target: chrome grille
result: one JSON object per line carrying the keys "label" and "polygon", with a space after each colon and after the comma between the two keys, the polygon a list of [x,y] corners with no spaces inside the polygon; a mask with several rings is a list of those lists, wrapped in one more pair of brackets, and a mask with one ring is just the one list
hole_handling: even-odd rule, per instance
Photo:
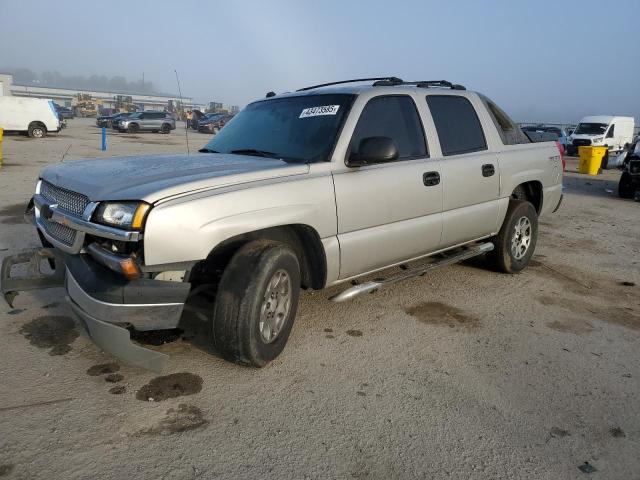
{"label": "chrome grille", "polygon": [[42,181],[40,189],[40,194],[49,201],[58,205],[59,208],[68,212],[81,216],[89,202],[89,199],[84,195],[58,187],[46,181]]}
{"label": "chrome grille", "polygon": [[73,246],[76,237],[77,231],[73,229],[58,223],[41,218],[41,220],[47,233],[62,243],[68,246]]}

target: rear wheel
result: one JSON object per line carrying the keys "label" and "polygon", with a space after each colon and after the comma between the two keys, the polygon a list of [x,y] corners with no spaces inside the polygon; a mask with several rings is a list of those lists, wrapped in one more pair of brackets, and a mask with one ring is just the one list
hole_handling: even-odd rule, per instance
{"label": "rear wheel", "polygon": [[489,261],[497,270],[507,273],[517,273],[526,267],[534,253],[537,240],[538,226],[537,212],[530,202],[522,200],[511,200],[502,226],[497,236],[492,239],[494,250],[488,254]]}
{"label": "rear wheel", "polygon": [[225,269],[218,288],[211,331],[214,344],[224,358],[236,362],[261,367],[277,357],[282,352],[290,334],[296,314],[300,287],[300,269],[297,257],[290,247],[282,243],[272,241],[258,240],[247,244],[239,249]]}
{"label": "rear wheel", "polygon": [[171,127],[170,125],[165,123],[161,127],[161,133],[166,134],[170,133],[171,129]]}
{"label": "rear wheel", "polygon": [[46,136],[47,132],[47,131],[46,127],[42,124],[38,122],[34,122],[28,126],[28,136],[32,138],[42,138]]}
{"label": "rear wheel", "polygon": [[633,182],[632,178],[629,172],[623,172],[619,181],[618,189],[618,193],[620,198],[629,199],[633,198],[634,193]]}

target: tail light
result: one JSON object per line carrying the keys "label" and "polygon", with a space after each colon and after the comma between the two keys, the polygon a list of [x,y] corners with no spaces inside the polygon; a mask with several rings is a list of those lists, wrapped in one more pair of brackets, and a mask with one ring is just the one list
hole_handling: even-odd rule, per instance
{"label": "tail light", "polygon": [[565,157],[564,159],[565,152],[564,147],[559,141],[555,141],[559,153],[562,164],[562,169],[564,173],[566,166]]}

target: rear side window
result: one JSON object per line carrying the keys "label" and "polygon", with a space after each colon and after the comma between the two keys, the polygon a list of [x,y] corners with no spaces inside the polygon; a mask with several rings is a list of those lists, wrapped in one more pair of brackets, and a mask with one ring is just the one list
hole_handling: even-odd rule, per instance
{"label": "rear side window", "polygon": [[484,133],[477,115],[471,103],[465,97],[446,95],[428,95],[426,100],[436,127],[443,155],[448,156],[479,151],[487,149]]}
{"label": "rear side window", "polygon": [[[508,115],[489,99],[483,95],[479,95],[487,109],[500,136],[504,145],[510,145],[530,143],[529,139],[515,123],[510,119]],[[559,137],[561,133],[559,129],[555,129],[558,131],[553,131],[550,133],[556,133]],[[532,131],[536,131],[535,127]],[[547,131],[551,131],[551,129],[547,129]]]}
{"label": "rear side window", "polygon": [[352,152],[356,153],[361,140],[368,137],[389,137],[393,139],[397,146],[400,160],[423,157],[427,157],[427,149],[422,125],[414,102],[411,97],[404,95],[397,96],[383,96],[374,98],[369,101],[363,110],[353,135],[350,148]]}

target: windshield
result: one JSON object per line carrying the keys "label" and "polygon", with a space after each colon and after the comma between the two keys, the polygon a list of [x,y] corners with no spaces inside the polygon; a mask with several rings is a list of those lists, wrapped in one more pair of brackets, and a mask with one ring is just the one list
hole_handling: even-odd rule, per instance
{"label": "windshield", "polygon": [[138,113],[124,114],[130,118],[140,118],[141,114],[141,112],[136,112]]}
{"label": "windshield", "polygon": [[593,135],[604,134],[607,129],[608,125],[601,123],[580,123],[577,127],[573,133],[576,134],[580,134]]}
{"label": "windshield", "polygon": [[347,94],[319,94],[275,99],[256,102],[249,105],[232,119],[202,150],[224,153],[258,154],[293,162],[308,163],[328,160],[343,122],[355,96]]}

